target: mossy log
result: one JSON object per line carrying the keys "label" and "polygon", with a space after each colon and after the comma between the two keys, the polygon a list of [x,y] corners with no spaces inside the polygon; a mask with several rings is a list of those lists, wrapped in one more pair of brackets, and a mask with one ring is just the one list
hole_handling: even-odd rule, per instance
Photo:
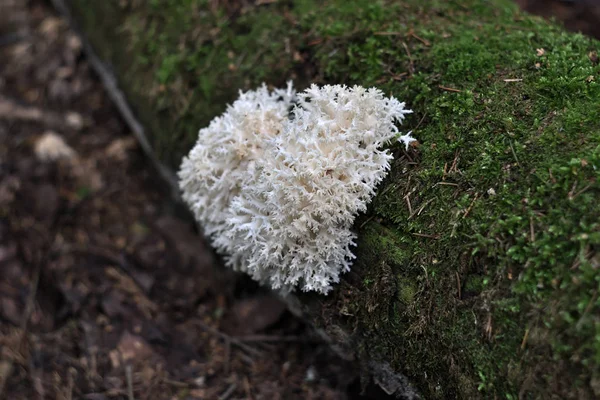
{"label": "mossy log", "polygon": [[[379,380],[388,375],[405,376],[425,399],[521,398],[598,398],[600,391],[600,93],[599,42],[520,12],[509,0],[459,1],[300,0],[296,1],[116,0],[99,1],[69,0],[76,21],[103,60],[109,63],[143,124],[155,156],[173,171],[202,128],[234,99],[239,89],[252,89],[264,81],[279,88],[292,78],[299,89],[312,82],[374,85],[404,101],[415,111],[402,129],[411,130],[421,145],[405,154],[398,146],[392,169],[366,214],[360,217],[354,229],[359,233],[356,264],[329,296],[298,295],[296,303],[308,318],[348,353],[379,367]],[[382,386],[399,394],[405,382],[388,380]]]}

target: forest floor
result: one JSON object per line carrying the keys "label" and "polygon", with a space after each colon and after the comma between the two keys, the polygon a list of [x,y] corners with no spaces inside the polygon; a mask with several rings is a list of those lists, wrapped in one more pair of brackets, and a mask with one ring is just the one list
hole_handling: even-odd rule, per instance
{"label": "forest floor", "polygon": [[[358,372],[354,365],[337,357],[307,326],[292,316],[281,302],[246,279],[217,266],[214,255],[194,231],[194,225],[178,218],[170,197],[110,101],[82,53],[82,43],[43,0],[2,0],[0,7],[0,233],[0,398],[25,399],[337,399],[354,398],[358,389]],[[594,24],[578,27],[599,35]],[[542,2],[518,0],[533,7]],[[595,14],[580,12],[581,17],[576,22]]]}
{"label": "forest floor", "polygon": [[82,43],[44,1],[3,0],[0,6],[0,215],[0,396],[9,399],[346,399],[356,384],[357,371],[347,362],[340,360],[272,295],[258,288],[254,283],[217,266],[213,254],[194,231],[193,225],[175,217],[170,197],[106,95],[82,53]]}
{"label": "forest floor", "polygon": [[516,0],[520,7],[528,12],[548,18],[554,18],[562,23],[569,30],[582,33],[600,39],[600,9],[600,1],[596,0]]}

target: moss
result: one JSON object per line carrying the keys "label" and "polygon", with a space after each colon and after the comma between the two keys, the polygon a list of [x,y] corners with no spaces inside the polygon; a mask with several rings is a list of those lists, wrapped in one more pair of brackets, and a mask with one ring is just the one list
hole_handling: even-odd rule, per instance
{"label": "moss", "polygon": [[517,11],[510,1],[444,1],[282,1],[275,4],[217,7],[205,0],[153,0],[147,6],[131,2],[99,2],[91,8],[83,0],[72,0],[88,33],[105,58],[110,59],[148,127],[152,127],[152,141],[162,159],[173,167],[194,140],[198,129],[223,110],[238,90],[253,87],[264,80],[277,87],[292,77],[300,88],[308,82],[374,85],[408,102],[415,112],[403,129],[413,129],[421,145],[407,154],[399,146],[391,149],[396,155],[393,167],[366,215],[359,218],[355,227],[360,233],[355,267],[335,293],[327,298],[304,297],[304,302],[317,302],[323,311],[315,320],[322,326],[341,326],[353,334],[365,354],[385,358],[414,381],[426,398],[559,398],[599,396],[593,383],[600,379],[600,202],[600,121],[600,68],[588,55],[600,47],[597,42]]}
{"label": "moss", "polygon": [[413,304],[418,288],[418,287],[414,281],[406,279],[403,275],[398,275],[397,277],[398,295],[398,299],[401,304],[405,306]]}
{"label": "moss", "polygon": [[476,275],[469,275],[465,281],[462,289],[466,296],[470,296],[480,294],[486,287],[489,283],[488,279],[482,276]]}

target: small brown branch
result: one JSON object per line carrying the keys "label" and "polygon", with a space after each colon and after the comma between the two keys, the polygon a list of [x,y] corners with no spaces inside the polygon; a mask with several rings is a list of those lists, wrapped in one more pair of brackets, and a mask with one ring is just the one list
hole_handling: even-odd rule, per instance
{"label": "small brown branch", "polygon": [[403,79],[403,77],[409,74],[406,73],[408,72],[401,72],[403,73],[396,74],[390,73],[393,80],[398,81],[404,80]]}
{"label": "small brown branch", "polygon": [[488,340],[491,340],[493,333],[493,328],[492,317],[491,313],[487,315],[489,316],[488,317],[484,330],[487,335]]}
{"label": "small brown branch", "polygon": [[553,175],[552,171],[549,167],[548,172],[549,172],[549,176],[553,184],[556,184],[557,182],[557,181]]}
{"label": "small brown branch", "polygon": [[515,160],[517,165],[520,167],[520,163],[516,153],[513,146],[512,141],[509,142],[509,143],[512,154]]}
{"label": "small brown branch", "polygon": [[417,131],[420,126],[426,117],[427,115],[427,113],[424,113],[422,117],[419,121],[417,125],[417,126],[412,130]]}
{"label": "small brown branch", "polygon": [[[581,264],[581,259],[578,255],[577,257],[576,255],[575,260],[570,268],[572,270],[574,270],[578,268]],[[586,253],[583,258],[586,260],[590,260],[588,259],[591,258],[593,254],[593,251],[590,251]]]}
{"label": "small brown branch", "polygon": [[434,186],[434,187],[438,185],[447,186],[451,186],[458,187],[459,185],[455,183],[447,182],[443,182],[437,182]]}
{"label": "small brown branch", "polygon": [[471,211],[473,207],[475,202],[478,198],[479,197],[479,193],[476,193],[474,198],[465,212],[462,218],[466,218]]}
{"label": "small brown branch", "polygon": [[591,184],[589,184],[574,194],[570,195],[572,194],[570,192],[569,200],[572,200],[579,196],[579,195],[583,193],[587,190],[593,185]]}
{"label": "small brown branch", "polygon": [[453,162],[451,166],[448,171],[448,173],[457,172],[458,172],[457,166],[458,164],[460,153],[461,152],[457,150],[454,157]]}
{"label": "small brown branch", "polygon": [[522,340],[521,346],[521,350],[524,350],[528,339],[530,329],[529,326],[526,330]]}
{"label": "small brown branch", "polygon": [[410,215],[409,215],[408,219],[410,219],[414,216],[416,215],[419,216],[422,212],[434,199],[429,199],[431,200],[426,201],[421,207]]}
{"label": "small brown branch", "polygon": [[462,90],[448,87],[442,85],[438,85],[438,89],[439,88],[446,91],[455,92],[462,92]]}
{"label": "small brown branch", "polygon": [[359,229],[362,229],[364,226],[375,218],[375,215],[372,215],[360,225]]}
{"label": "small brown branch", "polygon": [[423,44],[428,47],[432,44],[427,40],[422,38],[415,34],[413,30],[411,29],[408,34],[410,36],[411,36],[416,39],[423,43]]}
{"label": "small brown branch", "polygon": [[413,212],[410,200],[410,194],[409,194],[404,197],[407,203],[408,208],[409,212],[409,216],[411,214],[413,214]]}

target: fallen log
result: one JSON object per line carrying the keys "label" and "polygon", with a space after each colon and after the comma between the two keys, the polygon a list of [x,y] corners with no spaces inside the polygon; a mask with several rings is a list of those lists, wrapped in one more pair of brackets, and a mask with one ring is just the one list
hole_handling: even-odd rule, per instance
{"label": "fallen log", "polygon": [[141,123],[138,136],[169,177],[196,139],[198,129],[220,114],[241,89],[253,89],[263,81],[280,88],[291,78],[299,89],[311,83],[340,83],[375,86],[407,103],[415,112],[405,125],[421,143],[408,153],[398,151],[390,173],[367,212],[354,226],[359,238],[354,266],[330,295],[299,294],[288,303],[337,345],[341,354],[359,359],[388,393],[407,398],[419,391],[424,398],[591,398],[600,396],[600,250],[600,91],[599,42],[519,12],[514,4],[502,0],[449,2],[325,1],[112,1],[53,0],[66,6],[102,60],[109,64]]}

